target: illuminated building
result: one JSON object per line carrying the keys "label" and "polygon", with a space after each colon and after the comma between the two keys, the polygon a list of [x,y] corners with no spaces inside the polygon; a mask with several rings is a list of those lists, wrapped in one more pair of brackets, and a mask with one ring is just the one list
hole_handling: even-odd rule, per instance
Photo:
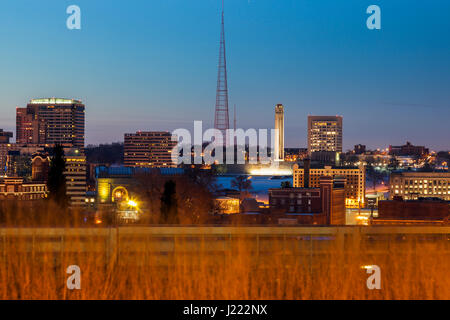
{"label": "illuminated building", "polygon": [[[316,167],[312,167],[309,169],[301,168],[296,163],[293,167],[293,187],[304,187],[308,186],[313,188],[320,186],[320,176],[326,176],[337,177],[341,176],[346,178],[345,194],[346,200],[346,206],[355,208],[364,206],[365,196],[365,167],[362,165],[356,168],[324,166]],[[305,170],[306,172],[306,176],[310,178],[305,178]],[[309,162],[305,161],[305,165]]]}
{"label": "illuminated building", "polygon": [[21,145],[36,144],[45,144],[46,138],[46,128],[44,119],[39,119],[37,115],[27,108],[16,108],[16,143]]}
{"label": "illuminated building", "polygon": [[139,181],[135,177],[139,175],[148,175],[152,174],[166,176],[166,177],[184,175],[184,169],[180,168],[147,168],[121,167],[111,167],[99,166],[95,168],[95,175],[97,194],[99,204],[109,204],[136,196],[135,191],[140,191]]}
{"label": "illuminated building", "polygon": [[50,160],[48,156],[44,154],[40,153],[37,153],[32,156],[31,162],[32,164],[32,180],[35,181],[47,181],[48,179],[48,175],[50,163]]}
{"label": "illuminated building", "polygon": [[71,207],[80,206],[84,206],[85,202],[87,189],[86,174],[87,170],[86,165],[86,157],[79,149],[74,148],[70,149],[64,149],[66,165],[66,170],[64,173],[66,180],[66,193],[69,198],[69,203]]}
{"label": "illuminated building", "polygon": [[7,166],[6,167],[7,160],[8,151],[17,149],[15,144],[0,144],[0,176],[6,176]]}
{"label": "illuminated building", "polygon": [[401,197],[406,200],[415,200],[421,197],[434,197],[446,200],[450,200],[450,172],[423,172],[406,171],[402,172],[395,172],[390,175],[390,199],[392,199],[396,196]]}
{"label": "illuminated building", "polygon": [[34,200],[45,199],[47,191],[47,187],[45,183],[29,182],[24,182],[23,178],[17,177],[10,177],[6,178],[0,178],[0,200]]}
{"label": "illuminated building", "polygon": [[153,178],[158,176],[171,177],[179,176],[184,174],[183,168],[162,168],[118,167],[111,167],[99,166],[95,168],[95,175],[97,194],[96,207],[101,211],[114,212],[116,221],[122,223],[134,222],[140,219],[140,213],[148,209],[150,204],[146,200],[142,198],[142,179]]}
{"label": "illuminated building", "polygon": [[340,116],[308,116],[308,151],[313,160],[314,158],[314,153],[325,153],[329,152],[334,153],[342,153],[342,128],[343,118]]}
{"label": "illuminated building", "polygon": [[23,160],[28,158],[30,161],[33,154],[38,152],[42,152],[45,148],[44,146],[32,145],[26,145],[26,146],[15,144],[0,144],[0,176],[9,175],[16,175],[18,174],[15,167],[16,163],[16,160]]}
{"label": "illuminated building", "polygon": [[345,178],[339,177],[321,176],[319,180],[319,187],[295,188],[287,188],[269,189],[269,205],[271,213],[276,214],[288,214],[297,219],[297,223],[304,224],[345,225]]}
{"label": "illuminated building", "polygon": [[239,198],[234,198],[225,196],[221,196],[214,199],[214,208],[215,213],[220,214],[235,214],[240,212],[240,202]]}
{"label": "illuminated building", "polygon": [[26,108],[17,108],[16,113],[16,120],[17,142],[23,144],[53,144],[57,143],[65,145],[69,145],[78,148],[84,148],[85,118],[85,107],[81,101],[72,99],[47,98],[43,99],[32,99]]}
{"label": "illuminated building", "polygon": [[6,175],[10,177],[21,177],[27,180],[31,178],[32,171],[31,164],[31,157],[29,154],[23,153],[19,150],[12,150],[8,152],[6,163]]}
{"label": "illuminated building", "polygon": [[177,144],[177,141],[172,141],[172,134],[169,132],[143,132],[139,131],[134,134],[125,133],[124,140],[124,165],[130,167],[176,167],[176,164],[172,162],[171,153],[173,149]]}
{"label": "illuminated building", "polygon": [[279,161],[284,161],[284,108],[282,104],[277,104],[275,108],[275,130],[278,130],[278,136],[275,142],[275,151],[279,154],[277,154],[275,159]]}
{"label": "illuminated building", "polygon": [[2,129],[0,129],[0,144],[9,144],[10,141],[9,141],[13,134],[12,132],[7,132]]}
{"label": "illuminated building", "polygon": [[296,162],[302,160],[303,160],[308,157],[308,152],[306,148],[285,148],[285,151],[284,160],[288,162]]}

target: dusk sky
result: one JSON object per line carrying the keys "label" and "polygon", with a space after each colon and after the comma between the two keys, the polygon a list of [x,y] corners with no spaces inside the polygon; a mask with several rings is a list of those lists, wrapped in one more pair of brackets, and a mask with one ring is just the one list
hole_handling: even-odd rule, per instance
{"label": "dusk sky", "polygon": [[[233,106],[237,106],[238,128],[273,128],[275,103],[285,104],[286,147],[306,147],[307,115],[342,115],[344,119],[344,149],[352,149],[354,144],[362,143],[371,148],[385,147],[410,141],[414,144],[425,145],[436,151],[450,148],[450,0],[419,1],[381,0],[225,0],[225,16],[231,125]],[[123,133],[141,130],[173,130],[177,128],[192,128],[194,120],[204,120],[204,128],[213,126],[220,29],[220,0],[150,0],[146,1],[76,0],[3,0],[0,6],[0,128],[15,132],[15,107],[25,107],[30,98],[55,97],[82,99],[86,106],[86,144],[123,141]],[[81,30],[67,30],[66,25],[66,8],[73,3],[81,8]],[[373,3],[381,7],[381,30],[368,30],[366,8]]]}

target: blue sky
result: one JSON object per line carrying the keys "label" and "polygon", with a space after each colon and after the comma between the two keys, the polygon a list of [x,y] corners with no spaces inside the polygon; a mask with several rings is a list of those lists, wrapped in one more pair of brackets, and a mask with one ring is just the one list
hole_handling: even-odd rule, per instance
{"label": "blue sky", "polygon": [[[415,144],[426,145],[435,150],[450,148],[450,0],[415,1],[345,0],[225,0],[225,14],[230,100],[230,112],[236,103],[238,111],[238,128],[273,128],[275,103],[284,103],[286,110],[286,141],[288,147],[306,147],[306,115],[342,115],[344,119],[344,146],[347,150],[359,142],[373,148],[410,141]],[[15,106],[25,106],[30,98],[53,96],[82,99],[86,105],[86,143],[97,143],[123,140],[123,133],[139,130],[172,130],[178,128],[191,128],[194,120],[203,120],[205,128],[213,124],[220,26],[220,0],[151,0],[147,1],[75,0],[4,0],[0,5],[0,127],[15,131]],[[381,7],[382,30],[368,30],[366,26],[366,7],[374,3]],[[79,5],[82,15],[82,30],[66,29],[66,8],[73,4]]]}

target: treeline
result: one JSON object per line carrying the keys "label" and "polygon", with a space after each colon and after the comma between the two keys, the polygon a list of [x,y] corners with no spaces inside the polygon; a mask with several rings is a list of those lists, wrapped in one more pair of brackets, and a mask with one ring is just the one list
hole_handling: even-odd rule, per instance
{"label": "treeline", "polygon": [[207,223],[211,218],[211,213],[213,210],[213,191],[217,188],[214,175],[208,170],[203,170],[192,168],[186,170],[184,175],[168,177],[157,173],[146,173],[136,174],[134,178],[135,185],[129,189],[133,194],[137,195],[141,208],[139,224],[198,224]]}
{"label": "treeline", "polygon": [[95,145],[88,145],[85,149],[86,158],[88,163],[111,164],[122,164],[124,155],[124,144],[119,142],[109,144],[101,144],[97,146]]}
{"label": "treeline", "polygon": [[70,210],[66,208],[62,208],[59,204],[54,202],[53,200],[46,199],[44,200],[20,201],[8,200],[0,202],[0,227],[78,227],[86,225],[84,220],[85,216],[80,210]]}

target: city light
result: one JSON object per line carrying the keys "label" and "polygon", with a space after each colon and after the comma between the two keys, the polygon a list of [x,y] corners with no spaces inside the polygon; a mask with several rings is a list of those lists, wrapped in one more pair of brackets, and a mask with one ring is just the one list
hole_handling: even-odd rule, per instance
{"label": "city light", "polygon": [[138,205],[135,201],[130,199],[131,200],[128,200],[127,204],[132,207],[137,207]]}
{"label": "city light", "polygon": [[365,266],[361,266],[361,269],[373,269],[373,265],[363,265]]}
{"label": "city light", "polygon": [[261,168],[259,169],[254,169],[250,170],[250,174],[252,175],[261,176],[287,176],[292,175],[292,170],[287,169],[271,168]]}

